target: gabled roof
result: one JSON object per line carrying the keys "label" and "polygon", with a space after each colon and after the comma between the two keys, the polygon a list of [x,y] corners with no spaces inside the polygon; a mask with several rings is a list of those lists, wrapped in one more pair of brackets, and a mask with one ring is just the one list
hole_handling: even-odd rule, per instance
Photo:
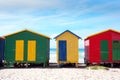
{"label": "gabled roof", "polygon": [[120,34],[120,32],[112,29],[107,29],[107,30],[100,32],[97,33],[89,36],[85,39],[87,39],[93,37],[106,32],[110,31]]}
{"label": "gabled roof", "polygon": [[0,39],[6,39],[4,37],[0,37]]}
{"label": "gabled roof", "polygon": [[44,35],[33,31],[31,30],[25,29],[17,32],[15,32],[11,34],[6,35],[3,37],[6,37],[20,33],[25,31],[30,32],[34,34],[48,38],[51,38],[49,37]]}
{"label": "gabled roof", "polygon": [[78,38],[81,39],[83,39],[72,32],[68,30],[67,30],[63,32],[54,38],[55,40],[57,38],[66,32],[68,32],[72,34]]}

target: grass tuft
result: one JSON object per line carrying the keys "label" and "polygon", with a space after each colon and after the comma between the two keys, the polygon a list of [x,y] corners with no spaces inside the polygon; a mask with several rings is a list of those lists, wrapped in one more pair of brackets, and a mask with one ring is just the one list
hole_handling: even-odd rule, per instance
{"label": "grass tuft", "polygon": [[96,66],[88,66],[87,69],[96,70],[109,70],[109,68],[108,67],[100,66],[94,65]]}

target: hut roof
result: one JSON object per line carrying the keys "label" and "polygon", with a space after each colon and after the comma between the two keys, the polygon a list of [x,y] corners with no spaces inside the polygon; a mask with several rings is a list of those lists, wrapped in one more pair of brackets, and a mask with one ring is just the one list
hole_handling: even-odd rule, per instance
{"label": "hut roof", "polygon": [[50,37],[44,35],[33,31],[32,30],[24,29],[25,30],[21,30],[17,32],[15,32],[11,34],[6,35],[3,37],[6,37],[20,33],[25,31],[30,32],[37,35],[45,37],[50,39]]}
{"label": "hut roof", "polygon": [[114,32],[120,34],[120,32],[112,29],[107,29],[107,30],[100,32],[99,32],[95,34],[93,34],[87,37],[85,40],[92,37],[96,36],[109,31]]}
{"label": "hut roof", "polygon": [[82,38],[72,32],[68,30],[67,30],[63,32],[54,38],[55,40],[57,38],[66,32],[68,32],[72,34],[78,38],[78,39],[82,39]]}
{"label": "hut roof", "polygon": [[6,39],[4,37],[0,37],[0,39]]}

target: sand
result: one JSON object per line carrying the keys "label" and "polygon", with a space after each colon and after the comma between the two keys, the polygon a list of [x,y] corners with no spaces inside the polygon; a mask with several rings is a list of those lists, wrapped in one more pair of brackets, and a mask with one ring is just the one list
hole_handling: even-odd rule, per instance
{"label": "sand", "polygon": [[0,80],[120,80],[120,69],[118,68],[112,68],[108,70],[88,70],[84,68],[83,69],[81,68],[22,68],[18,69],[20,68],[14,68],[16,69],[10,68],[12,69],[0,69]]}

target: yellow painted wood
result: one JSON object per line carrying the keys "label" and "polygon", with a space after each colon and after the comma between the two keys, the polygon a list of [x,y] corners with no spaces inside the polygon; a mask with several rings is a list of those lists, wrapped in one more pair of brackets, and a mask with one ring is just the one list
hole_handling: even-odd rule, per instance
{"label": "yellow painted wood", "polygon": [[29,40],[28,43],[28,61],[36,61],[36,41],[34,40]]}
{"label": "yellow painted wood", "polygon": [[16,51],[15,60],[23,61],[24,49],[24,41],[22,40],[16,40]]}
{"label": "yellow painted wood", "polygon": [[59,50],[58,47],[58,41],[61,40],[66,40],[67,42],[67,47],[66,45],[67,49],[66,47],[67,51],[67,61],[65,62],[70,63],[78,63],[79,58],[78,51],[78,41],[79,39],[75,36],[72,34],[68,32],[65,32],[65,33],[56,38],[56,40],[57,46],[56,44],[57,48],[57,60],[58,64],[60,61],[58,59],[59,56],[58,55]]}

